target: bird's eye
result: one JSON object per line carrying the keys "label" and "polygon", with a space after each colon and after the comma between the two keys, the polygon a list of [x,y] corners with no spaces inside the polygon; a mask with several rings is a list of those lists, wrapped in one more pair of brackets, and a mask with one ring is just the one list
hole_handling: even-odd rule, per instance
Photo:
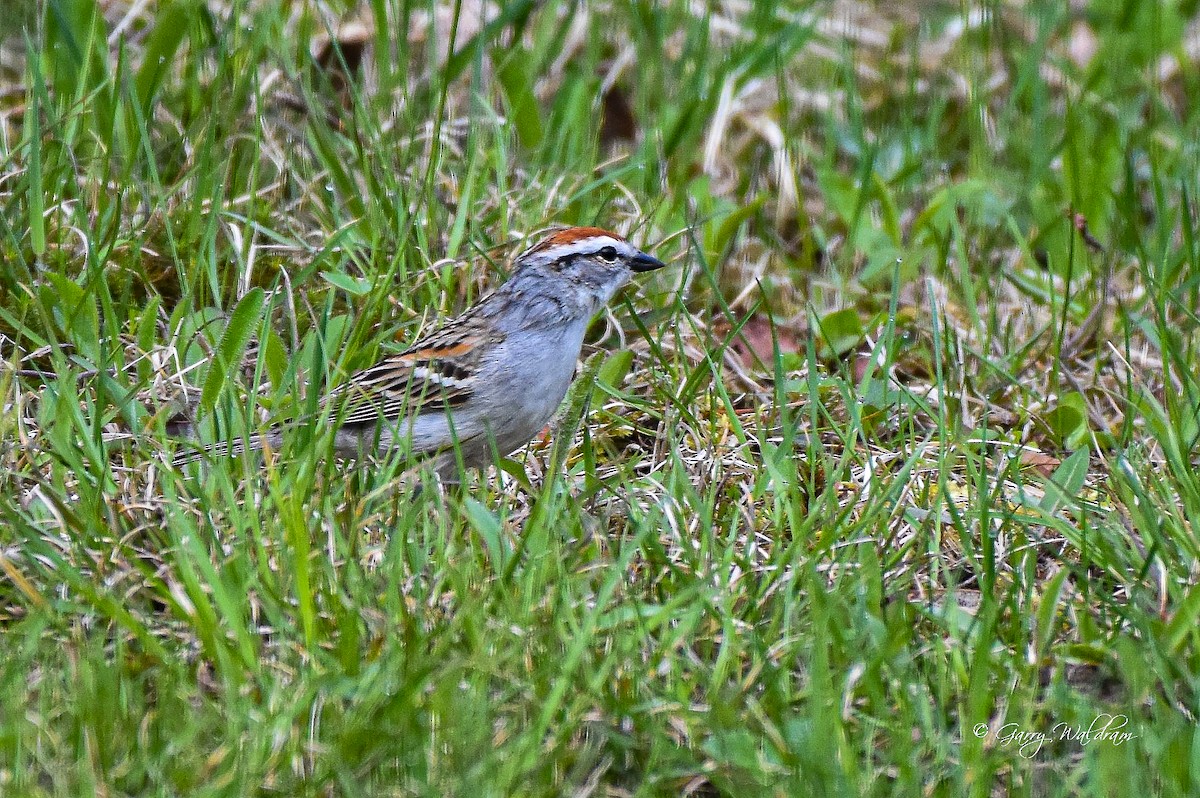
{"label": "bird's eye", "polygon": [[617,261],[618,255],[616,249],[612,246],[607,246],[598,251],[597,255],[602,259],[609,262]]}

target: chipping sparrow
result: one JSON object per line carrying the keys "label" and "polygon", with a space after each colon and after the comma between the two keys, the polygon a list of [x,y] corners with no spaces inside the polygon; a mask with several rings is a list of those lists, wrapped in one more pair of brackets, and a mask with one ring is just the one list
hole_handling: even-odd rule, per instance
{"label": "chipping sparrow", "polygon": [[[635,273],[662,268],[665,264],[635,248],[620,235],[595,227],[575,227],[557,231],[516,257],[512,277],[497,290],[405,351],[393,354],[354,375],[324,398],[317,418],[329,418],[338,425],[333,442],[338,455],[353,457],[366,453],[385,454],[396,447],[415,457],[433,457],[433,466],[444,479],[455,479],[459,457],[466,468],[491,464],[493,450],[505,455],[526,444],[553,416],[569,388],[590,320]],[[244,440],[218,443],[174,457],[177,465],[208,455],[218,456],[282,445],[285,427],[277,426]]]}

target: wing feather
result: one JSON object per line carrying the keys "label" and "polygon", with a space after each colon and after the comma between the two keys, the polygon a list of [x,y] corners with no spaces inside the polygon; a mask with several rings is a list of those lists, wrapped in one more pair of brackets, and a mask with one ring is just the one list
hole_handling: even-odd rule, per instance
{"label": "wing feather", "polygon": [[381,418],[394,419],[428,413],[443,413],[468,401],[473,392],[473,382],[483,351],[500,342],[503,338],[473,315],[461,319],[420,340],[407,350],[388,356],[376,364],[356,373],[326,399],[323,405],[345,403],[342,426],[377,425]]}

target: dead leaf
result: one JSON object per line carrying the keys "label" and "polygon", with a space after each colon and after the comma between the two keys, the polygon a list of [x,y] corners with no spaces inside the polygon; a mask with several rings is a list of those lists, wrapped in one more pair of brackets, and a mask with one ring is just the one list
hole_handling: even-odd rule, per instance
{"label": "dead leaf", "polygon": [[338,30],[335,36],[322,36],[315,41],[311,50],[314,64],[314,69],[318,76],[328,81],[333,91],[345,100],[347,92],[352,82],[359,77],[365,52],[372,36],[372,31],[363,22],[350,22]]}
{"label": "dead leaf", "polygon": [[623,141],[635,141],[637,134],[637,123],[629,102],[620,86],[614,85],[602,96],[602,112],[599,139],[601,147]]}
{"label": "dead leaf", "polygon": [[761,314],[750,319],[742,328],[738,335],[733,341],[730,348],[746,362],[758,362],[764,365],[773,364],[775,347],[777,343],[780,354],[790,354],[798,352],[802,346],[798,335],[778,324],[774,325],[774,335],[772,331],[772,324],[769,318]]}
{"label": "dead leaf", "polygon": [[1039,451],[1034,451],[1026,449],[1021,452],[1020,461],[1023,467],[1030,468],[1036,471],[1046,478],[1051,476],[1061,463],[1061,459],[1045,454]]}

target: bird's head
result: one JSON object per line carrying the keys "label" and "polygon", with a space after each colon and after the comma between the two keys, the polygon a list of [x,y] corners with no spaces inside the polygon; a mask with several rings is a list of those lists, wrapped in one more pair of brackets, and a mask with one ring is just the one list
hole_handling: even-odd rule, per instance
{"label": "bird's head", "polygon": [[563,295],[572,295],[591,305],[592,314],[609,302],[621,287],[628,283],[634,274],[662,268],[664,263],[636,248],[619,234],[595,227],[574,227],[556,231],[522,253],[514,263],[515,269],[510,283],[527,291],[534,282],[552,291],[561,291]]}

